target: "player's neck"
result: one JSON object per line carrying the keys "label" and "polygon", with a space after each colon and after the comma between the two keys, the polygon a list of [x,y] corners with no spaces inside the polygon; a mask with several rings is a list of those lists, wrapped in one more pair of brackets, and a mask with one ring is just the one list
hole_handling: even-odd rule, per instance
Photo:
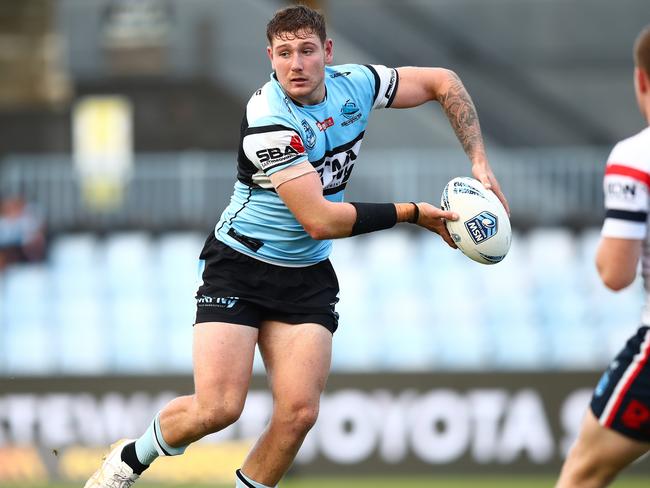
{"label": "player's neck", "polygon": [[326,100],[327,94],[327,90],[324,84],[321,89],[318,89],[313,92],[307,97],[301,97],[299,99],[289,96],[293,102],[300,106],[313,106],[318,105]]}

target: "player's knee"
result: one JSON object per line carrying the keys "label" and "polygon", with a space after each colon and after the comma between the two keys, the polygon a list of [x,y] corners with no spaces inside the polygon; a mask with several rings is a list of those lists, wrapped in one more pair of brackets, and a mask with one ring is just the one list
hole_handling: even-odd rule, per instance
{"label": "player's knee", "polygon": [[280,412],[283,422],[291,426],[299,435],[303,435],[309,431],[313,426],[315,424],[318,417],[319,407],[317,403],[296,403]]}
{"label": "player's knee", "polygon": [[218,405],[214,405],[203,409],[200,415],[202,429],[205,431],[206,435],[210,433],[217,432],[227,427],[238,420],[243,410],[243,404],[224,402]]}
{"label": "player's knee", "polygon": [[319,411],[318,406],[310,406],[299,409],[296,415],[296,422],[299,428],[306,432],[310,430],[315,424],[317,420]]}
{"label": "player's knee", "polygon": [[594,455],[587,449],[582,449],[575,445],[569,454],[565,468],[567,472],[566,477],[571,482],[569,486],[600,487],[608,485],[617,475],[618,469],[605,459]]}
{"label": "player's knee", "polygon": [[616,476],[616,472],[600,466],[586,465],[575,466],[573,470],[567,473],[566,479],[569,484],[565,486],[578,487],[592,487],[594,488],[607,486]]}

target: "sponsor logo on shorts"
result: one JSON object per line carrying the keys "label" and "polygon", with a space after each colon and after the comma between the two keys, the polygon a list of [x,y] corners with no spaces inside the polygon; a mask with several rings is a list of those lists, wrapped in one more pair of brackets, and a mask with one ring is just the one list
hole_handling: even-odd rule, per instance
{"label": "sponsor logo on shorts", "polygon": [[205,295],[203,295],[197,298],[197,306],[202,307],[211,307],[227,309],[233,308],[239,299],[239,297],[212,297]]}
{"label": "sponsor logo on shorts", "polygon": [[614,360],[603,374],[600,379],[594,391],[594,395],[597,397],[602,396],[605,392],[610,383],[613,372],[618,368],[619,364],[619,360]]}
{"label": "sponsor logo on shorts", "polygon": [[498,218],[490,212],[484,211],[479,214],[464,222],[466,228],[473,241],[478,244],[492,237],[497,233],[498,227]]}
{"label": "sponsor logo on shorts", "polygon": [[598,397],[603,395],[605,392],[610,381],[610,377],[611,375],[609,370],[608,370],[604,372],[604,373],[601,377],[594,391],[594,395]]}
{"label": "sponsor logo on shorts", "polygon": [[645,426],[650,419],[650,410],[648,406],[636,399],[631,399],[622,415],[621,420],[624,425],[628,428],[638,430]]}

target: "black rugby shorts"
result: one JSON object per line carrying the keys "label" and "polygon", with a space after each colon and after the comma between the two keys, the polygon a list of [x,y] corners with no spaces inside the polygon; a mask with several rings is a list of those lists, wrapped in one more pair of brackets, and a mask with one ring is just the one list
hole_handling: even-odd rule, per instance
{"label": "black rugby shorts", "polygon": [[293,324],[308,323],[320,323],[332,333],[338,328],[338,315],[335,311],[335,305],[338,301],[339,285],[334,269],[328,259],[307,267],[283,267],[257,260],[235,250],[220,241],[211,233],[208,237],[200,256],[205,265],[202,275],[203,282],[198,289],[196,296],[197,311],[195,323],[210,322],[224,322],[259,327],[265,319]]}
{"label": "black rugby shorts", "polygon": [[590,406],[601,425],[616,431],[630,438],[644,442],[650,442],[650,327],[641,325],[636,334],[632,336],[604,373],[594,391]]}

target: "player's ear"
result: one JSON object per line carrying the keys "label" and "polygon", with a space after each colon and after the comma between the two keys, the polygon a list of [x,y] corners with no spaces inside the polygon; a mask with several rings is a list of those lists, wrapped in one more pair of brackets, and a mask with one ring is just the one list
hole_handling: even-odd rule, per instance
{"label": "player's ear", "polygon": [[641,85],[641,91],[643,91],[643,93],[650,91],[650,79],[648,73],[644,71],[641,69],[639,69],[639,76],[641,79],[639,80]]}
{"label": "player's ear", "polygon": [[333,60],[333,40],[331,39],[326,39],[326,40],[324,44],[325,58],[325,64],[331,64]]}
{"label": "player's ear", "polygon": [[648,75],[646,72],[638,67],[635,67],[635,74],[636,82],[638,89],[640,93],[646,93],[650,89]]}
{"label": "player's ear", "polygon": [[273,69],[275,69],[273,62],[273,53],[272,48],[271,46],[267,46],[267,55],[271,63]]}

